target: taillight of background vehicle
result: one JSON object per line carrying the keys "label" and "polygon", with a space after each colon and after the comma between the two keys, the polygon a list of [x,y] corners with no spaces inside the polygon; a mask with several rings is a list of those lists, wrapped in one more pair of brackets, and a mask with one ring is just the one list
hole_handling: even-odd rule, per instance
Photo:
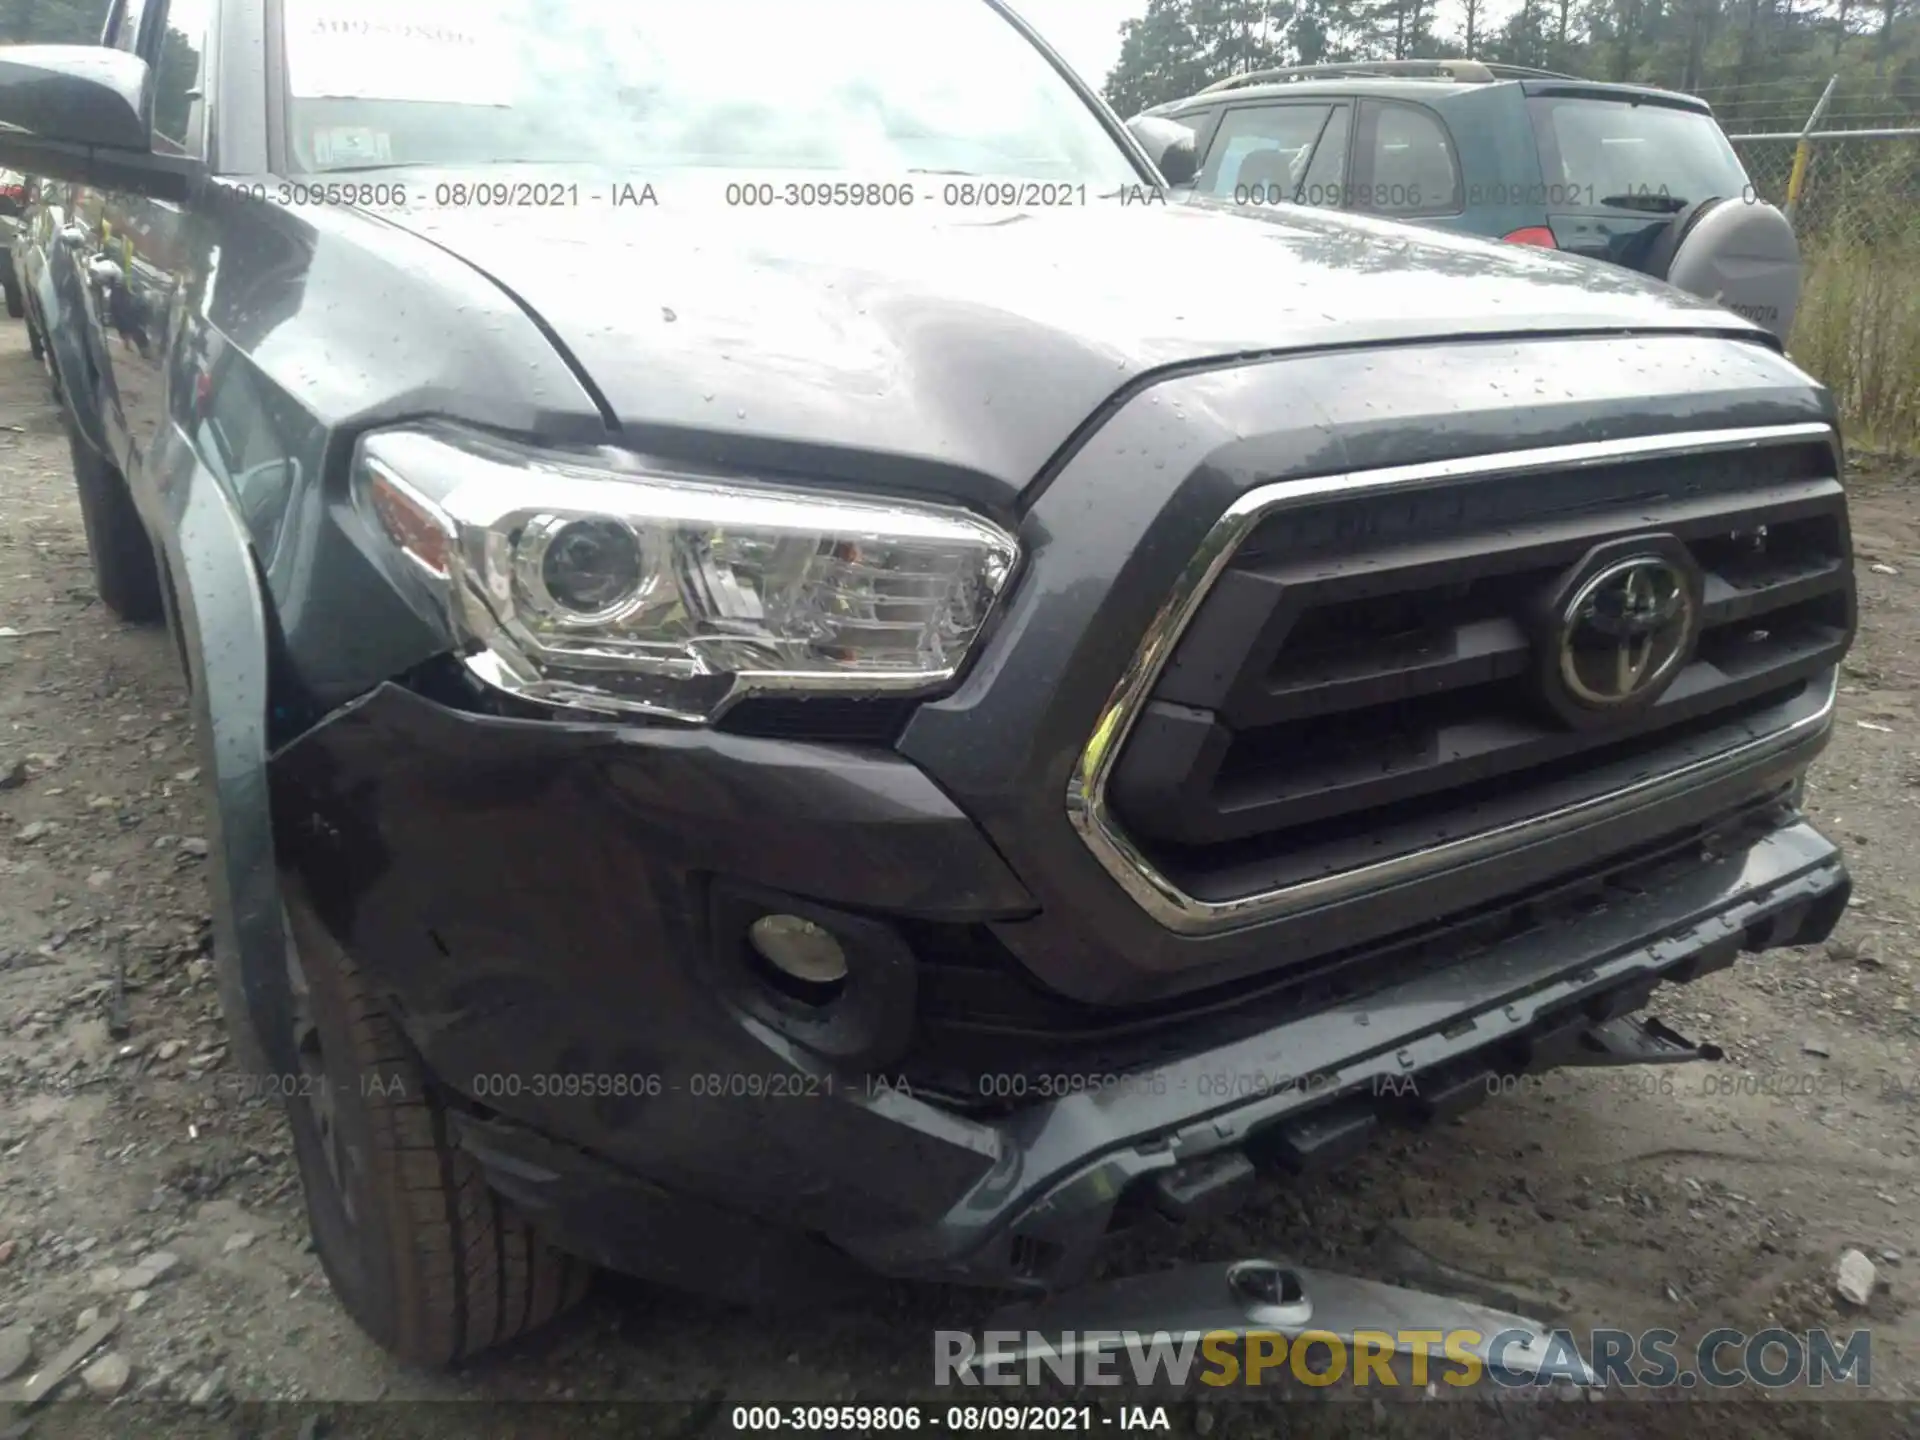
{"label": "taillight of background vehicle", "polygon": [[1539,246],[1547,248],[1556,248],[1556,241],[1552,230],[1544,226],[1529,226],[1512,231],[1501,238],[1508,243]]}

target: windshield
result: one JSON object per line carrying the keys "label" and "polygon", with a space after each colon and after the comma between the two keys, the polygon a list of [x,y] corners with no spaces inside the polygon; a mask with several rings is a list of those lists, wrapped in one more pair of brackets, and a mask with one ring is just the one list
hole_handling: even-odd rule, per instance
{"label": "windshield", "polygon": [[1582,97],[1535,96],[1529,102],[1548,186],[1564,187],[1565,205],[1556,197],[1554,209],[1677,209],[1698,199],[1751,197],[1748,178],[1724,133],[1710,115],[1671,106]]}
{"label": "windshield", "polygon": [[301,171],[321,171],[382,165],[562,164],[591,166],[641,178],[671,167],[878,173],[961,172],[1118,188],[1142,179],[1098,117],[1040,51],[984,0],[283,0],[291,149]]}

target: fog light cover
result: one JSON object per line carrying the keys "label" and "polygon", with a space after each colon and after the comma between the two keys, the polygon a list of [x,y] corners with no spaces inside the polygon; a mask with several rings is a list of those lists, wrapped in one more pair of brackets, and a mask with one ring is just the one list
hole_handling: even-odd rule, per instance
{"label": "fog light cover", "polygon": [[845,982],[849,970],[847,956],[841,943],[826,929],[802,917],[786,914],[761,916],[748,930],[749,942],[760,956],[784,975],[808,985],[824,988]]}

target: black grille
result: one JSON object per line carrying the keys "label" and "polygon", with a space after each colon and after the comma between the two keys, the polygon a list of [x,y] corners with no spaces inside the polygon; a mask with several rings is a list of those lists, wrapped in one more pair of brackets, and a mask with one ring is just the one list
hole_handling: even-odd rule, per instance
{"label": "black grille", "polygon": [[[1782,728],[1824,703],[1823,685],[1852,637],[1854,606],[1844,498],[1824,444],[1650,460],[1563,473],[1486,477],[1393,496],[1360,494],[1270,516],[1246,539],[1201,606],[1136,721],[1108,787],[1116,816],[1153,862],[1188,893],[1213,900],[1303,881],[1446,841],[1597,795]],[[1703,631],[1694,657],[1652,708],[1607,728],[1573,729],[1544,704],[1536,669],[1541,601],[1597,544],[1656,533],[1679,538],[1704,576]]]}

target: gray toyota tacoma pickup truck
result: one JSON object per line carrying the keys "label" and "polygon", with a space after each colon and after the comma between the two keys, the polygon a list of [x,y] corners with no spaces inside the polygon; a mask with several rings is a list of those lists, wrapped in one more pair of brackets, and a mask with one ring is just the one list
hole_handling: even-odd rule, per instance
{"label": "gray toyota tacoma pickup truck", "polygon": [[[114,0],[101,46],[0,48],[0,162],[42,178],[61,221],[31,299],[55,368],[100,595],[123,618],[164,623],[181,653],[204,759],[221,995],[247,1074],[287,1105],[318,1251],[342,1303],[384,1344],[427,1363],[467,1357],[557,1315],[601,1265],[738,1297],[876,1271],[1042,1294],[1071,1290],[1116,1228],[1230,1204],[1259,1176],[1336,1160],[1383,1126],[1432,1121],[1530,1068],[1712,1056],[1637,1014],[1659,987],[1829,933],[1849,894],[1842,859],[1799,809],[1856,622],[1834,403],[1763,330],[1716,306],[1600,263],[1332,213],[1163,203],[1187,155],[1128,129],[998,0],[361,5],[342,0]],[[1237,1295],[1287,1299],[1286,1277],[1239,1270]]]}

